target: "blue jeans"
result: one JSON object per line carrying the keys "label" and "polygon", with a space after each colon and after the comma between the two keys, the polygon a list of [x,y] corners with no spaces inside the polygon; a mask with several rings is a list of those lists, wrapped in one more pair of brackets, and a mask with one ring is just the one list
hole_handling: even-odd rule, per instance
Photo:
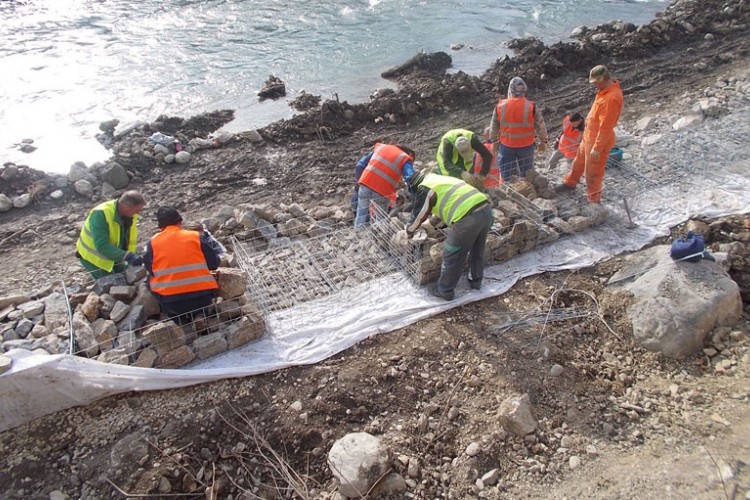
{"label": "blue jeans", "polygon": [[527,172],[533,168],[534,154],[535,144],[526,147],[516,148],[507,147],[501,144],[500,147],[499,164],[503,180],[508,182],[513,174],[514,169],[517,165],[520,177],[524,178]]}
{"label": "blue jeans", "polygon": [[370,221],[370,203],[372,202],[386,213],[388,212],[388,206],[389,202],[388,198],[377,193],[371,189],[363,185],[359,185],[356,213],[354,224],[355,228],[360,227]]}

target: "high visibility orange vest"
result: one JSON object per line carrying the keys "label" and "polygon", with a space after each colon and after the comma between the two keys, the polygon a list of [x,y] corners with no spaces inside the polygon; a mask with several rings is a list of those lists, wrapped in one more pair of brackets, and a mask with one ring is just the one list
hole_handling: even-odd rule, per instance
{"label": "high visibility orange vest", "polygon": [[385,144],[376,144],[373,154],[363,172],[359,180],[359,184],[366,186],[382,196],[389,197],[396,193],[396,188],[402,178],[404,164],[412,159],[409,155],[396,146]]}
{"label": "high visibility orange vest", "polygon": [[[499,166],[497,162],[497,154],[493,154],[490,169],[485,179],[484,186],[488,188],[493,187],[498,187],[502,180],[500,174]],[[483,166],[482,156],[475,152],[473,162],[475,166],[474,171],[475,174],[480,174]],[[485,146],[491,153],[492,149],[492,141],[488,140],[483,142]]]}
{"label": "high visibility orange vest", "polygon": [[499,127],[499,142],[503,145],[507,147],[517,148],[531,146],[534,142],[535,137],[534,118],[534,102],[522,97],[514,97],[506,99],[499,99],[496,110]]}
{"label": "high visibility orange vest", "polygon": [[558,149],[562,152],[565,157],[571,159],[575,157],[577,153],[582,137],[582,132],[571,125],[570,115],[566,115],[563,121],[563,128],[559,143]]}
{"label": "high visibility orange vest", "polygon": [[218,285],[209,270],[201,248],[199,232],[184,230],[176,226],[168,226],[150,240],[153,254],[152,270],[153,274],[150,280],[151,290],[155,293],[166,296],[200,291],[217,289]]}

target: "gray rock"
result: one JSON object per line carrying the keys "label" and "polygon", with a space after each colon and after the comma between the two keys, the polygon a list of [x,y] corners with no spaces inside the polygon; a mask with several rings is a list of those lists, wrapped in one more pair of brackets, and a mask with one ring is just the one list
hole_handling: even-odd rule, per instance
{"label": "gray rock", "polygon": [[26,338],[34,327],[34,323],[29,319],[23,318],[16,324],[15,331],[20,338]]}
{"label": "gray rock", "polygon": [[524,394],[521,396],[512,396],[504,400],[501,404],[499,410],[499,419],[502,426],[509,432],[519,437],[522,437],[536,430],[538,424],[531,412],[530,400],[528,394]]}
{"label": "gray rock", "polygon": [[68,321],[68,308],[65,297],[62,293],[54,292],[43,299],[45,304],[44,313],[44,323],[48,330],[51,332],[58,328],[66,325]]}
{"label": "gray rock", "polygon": [[156,351],[157,355],[162,356],[168,352],[175,350],[185,344],[185,335],[182,329],[173,321],[165,321],[153,325],[147,328],[143,333],[143,340],[145,344],[153,347]]}
{"label": "gray rock", "polygon": [[228,349],[233,349],[240,346],[260,338],[265,334],[265,321],[261,318],[244,316],[239,320],[234,322],[228,326],[225,337],[228,345]]}
{"label": "gray rock", "polygon": [[241,296],[247,291],[247,276],[242,269],[221,267],[216,270],[216,278],[219,288],[216,295],[225,299],[229,299]]}
{"label": "gray rock", "polygon": [[11,295],[0,297],[0,308],[4,308],[10,305],[16,305],[21,304],[30,300],[30,296],[25,294],[17,294],[15,295]]}
{"label": "gray rock", "polygon": [[553,377],[558,377],[563,374],[564,370],[564,369],[561,365],[557,364],[556,364],[554,365],[553,365],[550,371],[550,375]]}
{"label": "gray rock", "polygon": [[643,139],[641,143],[642,147],[646,147],[651,146],[660,142],[663,136],[663,134],[654,134],[647,136]]}
{"label": "gray rock", "polygon": [[18,308],[23,313],[23,317],[28,318],[32,318],[38,315],[43,313],[45,308],[45,303],[42,301],[30,301],[19,305]]}
{"label": "gray rock", "polygon": [[94,284],[93,291],[95,293],[98,295],[102,295],[109,292],[109,289],[113,286],[127,285],[125,278],[122,274],[113,274],[97,279]]}
{"label": "gray rock", "polygon": [[224,337],[223,333],[219,332],[200,337],[193,342],[192,346],[199,359],[204,360],[217,355],[227,350],[228,346],[227,342]]}
{"label": "gray rock", "polygon": [[690,115],[682,117],[673,123],[672,128],[677,131],[695,127],[695,126],[700,124],[703,120],[703,115]]}
{"label": "gray rock", "polygon": [[253,130],[246,132],[246,136],[251,142],[255,144],[262,143],[264,139],[262,137],[260,133],[256,130]]}
{"label": "gray rock", "polygon": [[111,199],[116,197],[117,192],[116,188],[107,182],[103,182],[101,186],[101,197],[105,199]]}
{"label": "gray rock", "polygon": [[93,186],[89,181],[85,179],[78,180],[74,184],[74,188],[77,193],[88,198],[92,197],[94,193]]}
{"label": "gray rock", "polygon": [[9,357],[4,355],[0,355],[0,374],[4,373],[9,370],[12,366],[12,362],[13,362],[12,358]]}
{"label": "gray rock", "polygon": [[120,349],[124,349],[130,356],[135,353],[142,347],[142,343],[134,331],[123,331],[118,334],[115,346]]}
{"label": "gray rock", "polygon": [[376,437],[364,432],[349,433],[335,442],[328,453],[328,463],[333,475],[339,483],[338,491],[349,498],[359,498],[365,495],[375,483],[390,467],[390,453],[384,444]]}
{"label": "gray rock", "polygon": [[3,180],[10,181],[15,178],[19,171],[18,167],[14,164],[8,163],[5,167],[0,176]]}
{"label": "gray rock", "polygon": [[30,333],[29,333],[32,338],[37,338],[37,339],[46,337],[49,333],[47,329],[44,325],[39,324],[35,324],[37,325],[34,325]]}
{"label": "gray rock", "polygon": [[117,327],[114,321],[100,318],[91,323],[92,331],[101,351],[112,349],[115,339],[118,335]]}
{"label": "gray rock", "polygon": [[136,292],[136,287],[129,285],[124,286],[112,286],[109,291],[109,294],[113,297],[118,300],[130,300],[135,296]]}
{"label": "gray rock", "polygon": [[612,282],[625,282],[621,277],[634,276],[634,281],[625,283],[623,287],[634,295],[636,300],[627,310],[628,317],[632,320],[634,337],[644,348],[675,358],[688,356],[700,350],[708,333],[718,326],[733,326],[742,315],[742,302],[738,286],[718,264],[707,260],[696,262],[675,262],[669,257],[669,245],[658,245],[629,256],[624,268],[611,278]]}
{"label": "gray rock", "polygon": [[13,199],[13,206],[16,208],[24,208],[30,204],[31,200],[31,196],[29,193],[25,193]]}
{"label": "gray rock", "polygon": [[0,193],[0,212],[6,212],[12,209],[13,208],[13,204],[11,200],[4,194]]}
{"label": "gray rock", "polygon": [[126,316],[130,310],[131,306],[121,301],[116,301],[109,314],[109,318],[114,322],[118,322]]}
{"label": "gray rock", "polygon": [[117,323],[118,329],[119,331],[136,330],[143,326],[146,318],[144,306],[138,305],[131,305],[131,308],[126,317]]}
{"label": "gray rock", "polygon": [[89,322],[83,314],[79,312],[76,312],[73,317],[73,324],[72,326],[77,348],[77,352],[83,352],[87,357],[94,358],[99,352],[99,348],[92,328]]}
{"label": "gray rock", "polygon": [[656,118],[652,116],[645,116],[636,121],[635,129],[639,132],[647,132],[651,130],[655,127],[656,123]]}
{"label": "gray rock", "polygon": [[127,350],[123,349],[117,348],[103,352],[94,359],[101,362],[122,365],[128,365],[129,363]]}
{"label": "gray rock", "polygon": [[68,176],[68,180],[72,185],[79,181],[87,178],[89,174],[89,170],[83,162],[76,162],[71,165]]}
{"label": "gray rock", "polygon": [[58,200],[64,197],[64,195],[63,191],[60,190],[56,190],[51,193],[50,192],[50,197],[56,200]]}
{"label": "gray rock", "polygon": [[124,167],[115,162],[110,162],[101,170],[100,175],[102,181],[108,183],[117,190],[122,189],[128,186],[130,179]]}
{"label": "gray rock", "polygon": [[181,164],[185,164],[190,162],[191,156],[189,152],[185,151],[180,151],[175,154],[174,159],[176,163]]}
{"label": "gray rock", "polygon": [[144,313],[147,318],[158,316],[160,313],[160,307],[156,298],[148,288],[145,282],[138,284],[138,290],[136,296],[131,303],[131,307],[136,306],[142,306],[144,309]]}
{"label": "gray rock", "polygon": [[156,367],[163,369],[172,369],[181,367],[186,365],[195,359],[195,354],[189,346],[185,345],[171,351],[167,352],[160,356],[156,362]]}
{"label": "gray rock", "polygon": [[152,349],[148,348],[141,351],[136,360],[133,364],[133,366],[144,368],[152,368],[157,358],[157,353]]}
{"label": "gray rock", "polygon": [[273,224],[263,219],[261,219],[258,223],[256,230],[265,241],[269,243],[277,238],[277,231]]}
{"label": "gray rock", "polygon": [[169,149],[165,146],[161,144],[156,144],[153,146],[153,150],[155,154],[163,154],[165,157],[170,154],[170,153]]}

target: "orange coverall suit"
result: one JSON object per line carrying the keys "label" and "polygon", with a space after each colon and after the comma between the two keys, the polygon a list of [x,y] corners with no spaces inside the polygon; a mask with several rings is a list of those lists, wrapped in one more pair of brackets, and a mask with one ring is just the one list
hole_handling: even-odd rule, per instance
{"label": "orange coverall suit", "polygon": [[[576,187],[582,175],[585,175],[588,202],[597,203],[601,202],[602,185],[609,153],[616,140],[614,129],[619,119],[623,105],[623,96],[619,82],[615,80],[610,86],[597,92],[594,102],[587,116],[583,139],[569,173],[563,180],[564,185],[572,188]],[[591,150],[599,151],[599,159],[594,161],[591,157]]]}

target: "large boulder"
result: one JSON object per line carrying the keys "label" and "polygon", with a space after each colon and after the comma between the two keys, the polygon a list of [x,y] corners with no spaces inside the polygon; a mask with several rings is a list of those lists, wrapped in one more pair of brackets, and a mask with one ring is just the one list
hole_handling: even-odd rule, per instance
{"label": "large boulder", "polygon": [[102,181],[106,182],[116,189],[122,189],[128,186],[130,179],[127,172],[123,166],[115,162],[111,162],[102,169],[100,174]]}
{"label": "large boulder", "polygon": [[628,317],[632,321],[634,337],[644,348],[674,358],[686,357],[700,350],[708,333],[718,326],[732,326],[740,319],[742,312],[742,302],[738,285],[731,279],[720,265],[705,259],[695,262],[676,262],[671,259],[668,245],[659,245],[630,256],[624,268],[610,279],[611,284],[617,283],[634,295],[635,302],[627,308]]}

